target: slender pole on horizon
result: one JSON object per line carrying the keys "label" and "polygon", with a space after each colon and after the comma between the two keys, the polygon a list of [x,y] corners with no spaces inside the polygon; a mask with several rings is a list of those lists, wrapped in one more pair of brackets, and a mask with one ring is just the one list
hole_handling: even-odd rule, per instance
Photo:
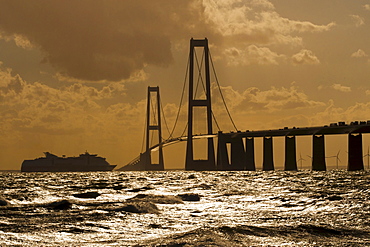
{"label": "slender pole on horizon", "polygon": [[338,155],[329,156],[324,158],[336,158],[337,171],[339,168],[339,162],[341,162],[339,158],[339,155],[340,149],[337,154]]}
{"label": "slender pole on horizon", "polygon": [[367,157],[367,160],[368,168],[370,171],[370,150],[368,145],[367,155],[366,153],[363,157]]}
{"label": "slender pole on horizon", "polygon": [[340,161],[339,156],[339,154],[340,150],[339,150],[336,157],[336,161],[337,171],[339,169],[338,165],[338,161]]}
{"label": "slender pole on horizon", "polygon": [[339,164],[340,160],[339,157],[340,149],[337,154],[338,155],[325,157],[326,158],[334,158],[335,156],[336,160],[336,167],[337,171],[339,168]]}
{"label": "slender pole on horizon", "polygon": [[298,161],[300,162],[300,168],[302,171],[302,166],[303,168],[302,164],[305,159],[303,159],[301,154],[300,152],[300,157]]}

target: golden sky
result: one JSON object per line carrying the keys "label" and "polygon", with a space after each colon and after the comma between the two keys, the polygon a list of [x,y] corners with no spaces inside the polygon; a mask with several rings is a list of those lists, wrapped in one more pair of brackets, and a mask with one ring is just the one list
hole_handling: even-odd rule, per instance
{"label": "golden sky", "polygon": [[[239,130],[251,130],[301,126],[316,126],[341,121],[370,120],[370,0],[309,0],[202,0],[160,0],[154,1],[84,0],[76,1],[54,0],[12,1],[0,0],[0,169],[19,169],[23,160],[42,156],[42,152],[49,151],[59,155],[74,156],[87,151],[106,157],[111,164],[124,165],[141,152],[145,115],[147,86],[160,86],[162,102],[168,125],[172,127],[176,115],[186,70],[190,38],[208,38],[214,64],[227,104]],[[214,84],[214,111],[222,130],[226,132],[232,130]],[[327,155],[334,155],[341,149],[343,162],[345,166],[346,137],[335,138],[327,137]],[[307,155],[311,154],[309,140],[302,138],[297,152],[306,158],[305,164],[309,166]],[[167,160],[166,167],[183,167],[185,157],[181,154]],[[185,147],[181,145],[171,154],[184,152]],[[281,159],[277,158],[277,167],[282,165]],[[180,122],[184,126],[185,115]],[[275,146],[282,145],[278,139]]]}

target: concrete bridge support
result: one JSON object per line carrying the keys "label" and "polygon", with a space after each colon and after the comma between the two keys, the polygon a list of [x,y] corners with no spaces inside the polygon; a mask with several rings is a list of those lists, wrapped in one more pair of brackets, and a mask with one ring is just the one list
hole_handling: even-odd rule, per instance
{"label": "concrete bridge support", "polygon": [[230,164],[229,158],[228,156],[227,145],[226,136],[221,132],[223,131],[219,131],[218,134],[217,153],[217,170],[229,170]]}
{"label": "concrete bridge support", "polygon": [[295,136],[290,136],[292,137],[286,136],[285,137],[285,161],[284,170],[287,171],[295,171],[299,170],[297,168],[296,149],[296,140]]}
{"label": "concrete bridge support", "polygon": [[256,170],[255,163],[254,146],[254,138],[252,137],[250,138],[246,138],[246,170],[249,171],[254,171]]}
{"label": "concrete bridge support", "polygon": [[263,165],[262,169],[263,171],[267,171],[274,170],[273,153],[273,139],[270,135],[270,137],[265,137],[267,136],[263,137]]}
{"label": "concrete bridge support", "polygon": [[127,166],[126,167],[127,170],[144,171],[148,168],[151,163],[150,151],[148,152],[140,153],[140,157],[138,162],[131,167]]}
{"label": "concrete bridge support", "polygon": [[326,171],[325,151],[325,146],[324,135],[320,135],[320,136],[313,135],[313,147],[312,152],[313,150],[312,159],[312,170],[317,171]]}
{"label": "concrete bridge support", "polygon": [[242,137],[238,136],[237,136],[231,139],[231,170],[238,171],[245,170],[246,161],[246,157],[244,145]]}
{"label": "concrete bridge support", "polygon": [[364,170],[363,158],[362,141],[362,134],[360,133],[356,135],[350,134],[348,136],[348,171]]}
{"label": "concrete bridge support", "polygon": [[[236,171],[241,170],[245,170],[246,157],[243,140],[241,136],[231,137],[231,138],[219,131],[218,133],[217,156],[217,170],[231,170]],[[230,144],[230,158],[229,155],[229,151],[227,148],[227,144]]]}

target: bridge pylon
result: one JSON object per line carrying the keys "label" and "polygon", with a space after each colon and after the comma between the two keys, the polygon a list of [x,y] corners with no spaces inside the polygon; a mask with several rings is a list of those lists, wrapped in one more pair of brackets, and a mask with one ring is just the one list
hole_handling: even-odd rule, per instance
{"label": "bridge pylon", "polygon": [[[142,167],[146,170],[164,170],[164,161],[163,154],[162,145],[159,145],[158,152],[159,157],[158,158],[158,163],[152,164],[152,158],[150,146],[152,134],[152,131],[157,132],[158,143],[162,143],[161,120],[161,109],[159,87],[148,87],[147,104],[146,128],[146,151],[140,155],[140,162]],[[152,92],[154,95],[154,104],[152,104]],[[153,110],[155,117],[151,118]]]}
{"label": "bridge pylon", "polygon": [[[193,131],[193,110],[196,108],[206,108],[207,134],[213,134],[212,125],[211,97],[210,84],[209,52],[208,47],[208,39],[193,39],[193,37],[190,41],[190,47],[189,74],[189,84],[188,107],[188,134],[185,166],[185,170],[216,170],[215,157],[214,145],[212,137],[207,139],[207,160],[194,160]],[[194,52],[196,47],[201,47],[204,51],[204,61],[205,83],[204,87],[205,93],[205,99],[197,99],[195,94],[196,88],[194,92]]]}

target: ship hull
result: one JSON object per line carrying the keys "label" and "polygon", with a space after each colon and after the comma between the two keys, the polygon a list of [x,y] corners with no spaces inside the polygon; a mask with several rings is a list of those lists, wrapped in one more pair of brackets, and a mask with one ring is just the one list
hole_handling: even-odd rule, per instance
{"label": "ship hull", "polygon": [[79,172],[100,171],[111,171],[116,167],[115,165],[103,166],[87,166],[65,165],[49,165],[37,164],[39,163],[31,161],[24,161],[22,164],[21,171],[24,172]]}
{"label": "ship hull", "polygon": [[104,171],[112,171],[117,165],[110,165],[104,158],[95,156],[97,155],[84,154],[77,157],[59,157],[48,153],[45,157],[39,158],[32,160],[24,160],[21,167],[21,172],[81,172]]}

